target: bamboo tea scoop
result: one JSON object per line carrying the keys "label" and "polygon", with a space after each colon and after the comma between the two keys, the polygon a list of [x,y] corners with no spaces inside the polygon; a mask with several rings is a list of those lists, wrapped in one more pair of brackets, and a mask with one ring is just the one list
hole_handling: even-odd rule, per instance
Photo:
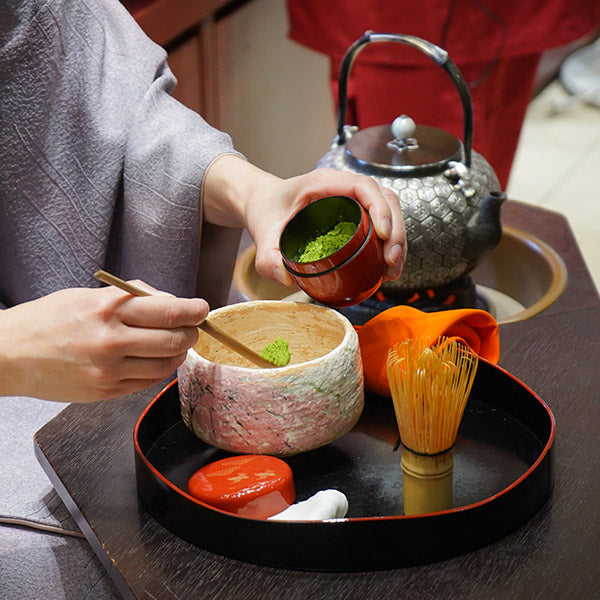
{"label": "bamboo tea scoop", "polygon": [[[212,323],[207,318],[197,327],[214,338],[222,344],[249,360],[254,364],[262,368],[275,368],[276,366],[256,352],[243,344],[223,331]],[[103,270],[100,270],[93,274],[98,280],[121,289],[135,296],[148,296],[152,294]]]}

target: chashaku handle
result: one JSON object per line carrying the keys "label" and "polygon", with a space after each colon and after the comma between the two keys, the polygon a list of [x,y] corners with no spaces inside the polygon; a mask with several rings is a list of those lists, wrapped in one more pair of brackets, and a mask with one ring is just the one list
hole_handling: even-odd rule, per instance
{"label": "chashaku handle", "polygon": [[[207,319],[198,325],[198,328],[214,338],[222,344],[228,347],[249,360],[254,364],[263,368],[273,368],[277,366],[264,358],[259,354],[226,333]],[[122,279],[103,270],[98,270],[93,276],[103,282],[121,289],[135,296],[148,296],[153,295],[148,292]]]}

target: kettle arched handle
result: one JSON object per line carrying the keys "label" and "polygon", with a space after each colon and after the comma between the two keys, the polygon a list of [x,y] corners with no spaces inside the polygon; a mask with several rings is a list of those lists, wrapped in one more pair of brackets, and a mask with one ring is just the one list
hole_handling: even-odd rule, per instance
{"label": "kettle arched handle", "polygon": [[457,88],[463,108],[463,143],[465,154],[465,163],[467,167],[471,167],[471,158],[473,127],[473,109],[471,96],[468,85],[457,67],[448,55],[447,51],[428,41],[411,35],[390,33],[380,33],[367,31],[362,37],[355,41],[345,53],[341,63],[338,79],[338,144],[343,144],[346,140],[346,134],[344,128],[347,106],[347,89],[350,70],[354,60],[363,47],[372,42],[399,42],[416,48],[433,60],[448,73]]}

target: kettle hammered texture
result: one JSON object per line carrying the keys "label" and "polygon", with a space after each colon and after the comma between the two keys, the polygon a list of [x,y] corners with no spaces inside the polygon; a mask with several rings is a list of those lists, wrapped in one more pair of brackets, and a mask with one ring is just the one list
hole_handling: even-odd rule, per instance
{"label": "kettle hammered texture", "polygon": [[[472,270],[485,253],[493,248],[501,231],[497,212],[492,219],[488,211],[481,211],[483,200],[491,192],[501,189],[493,169],[481,155],[473,151],[471,168],[456,162],[457,169],[451,168],[442,173],[416,177],[387,176],[379,172],[372,176],[380,185],[391,189],[397,193],[406,228],[408,251],[407,260],[401,277],[396,281],[388,281],[381,287],[387,292],[416,290],[441,287],[457,279]],[[325,167],[365,174],[365,170],[354,166],[347,158],[345,147],[334,142],[330,152],[319,161],[316,167]]]}

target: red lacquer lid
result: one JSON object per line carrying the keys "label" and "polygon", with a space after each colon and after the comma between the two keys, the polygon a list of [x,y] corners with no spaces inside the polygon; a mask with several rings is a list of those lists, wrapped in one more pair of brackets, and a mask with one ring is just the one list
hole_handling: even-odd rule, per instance
{"label": "red lacquer lid", "polygon": [[275,457],[264,455],[244,455],[230,457],[210,463],[194,473],[188,483],[188,491],[192,496],[205,503],[228,512],[251,518],[265,519],[284,510],[295,501],[295,492],[292,471],[286,462]]}

